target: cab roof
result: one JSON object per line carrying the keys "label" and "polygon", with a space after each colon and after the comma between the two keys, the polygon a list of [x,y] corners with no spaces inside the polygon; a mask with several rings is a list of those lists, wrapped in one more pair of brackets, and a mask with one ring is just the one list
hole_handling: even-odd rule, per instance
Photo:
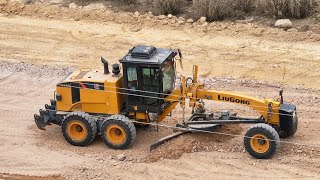
{"label": "cab roof", "polygon": [[165,60],[169,58],[170,59],[176,56],[177,54],[174,50],[170,49],[161,48],[157,48],[153,46],[149,46],[141,45],[140,46],[136,46],[129,50],[129,52],[118,62],[123,63],[127,63],[146,64],[150,64],[161,65]]}

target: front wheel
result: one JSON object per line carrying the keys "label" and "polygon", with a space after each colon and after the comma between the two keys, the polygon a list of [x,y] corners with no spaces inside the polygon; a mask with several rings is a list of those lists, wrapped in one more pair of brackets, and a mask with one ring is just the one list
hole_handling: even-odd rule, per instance
{"label": "front wheel", "polygon": [[271,157],[274,155],[280,144],[280,139],[278,134],[276,130],[271,126],[267,124],[261,123],[252,126],[246,133],[244,139],[244,145],[246,150],[249,154],[255,158],[260,159],[266,159]]}

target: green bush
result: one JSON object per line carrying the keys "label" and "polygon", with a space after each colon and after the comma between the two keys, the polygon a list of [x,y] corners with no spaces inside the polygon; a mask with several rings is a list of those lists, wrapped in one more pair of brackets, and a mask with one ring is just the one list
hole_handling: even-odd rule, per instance
{"label": "green bush", "polygon": [[184,0],[155,0],[155,6],[157,13],[162,14],[166,14],[164,15],[171,14],[176,14],[180,12],[183,1]]}

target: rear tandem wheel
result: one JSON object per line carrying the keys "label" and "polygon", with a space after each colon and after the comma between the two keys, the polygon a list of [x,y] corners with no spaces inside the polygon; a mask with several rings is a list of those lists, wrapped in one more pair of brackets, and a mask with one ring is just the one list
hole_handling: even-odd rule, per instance
{"label": "rear tandem wheel", "polygon": [[62,123],[62,131],[63,135],[68,142],[73,145],[78,146],[86,146],[90,144],[95,138],[97,134],[97,125],[95,121],[91,118],[89,114],[81,112],[70,112],[64,119]]}
{"label": "rear tandem wheel", "polygon": [[123,115],[112,115],[107,118],[104,122],[101,127],[101,134],[102,138],[106,145],[113,149],[126,149],[130,146],[131,146],[134,141],[136,137],[136,129],[134,125],[129,119],[129,118]]}

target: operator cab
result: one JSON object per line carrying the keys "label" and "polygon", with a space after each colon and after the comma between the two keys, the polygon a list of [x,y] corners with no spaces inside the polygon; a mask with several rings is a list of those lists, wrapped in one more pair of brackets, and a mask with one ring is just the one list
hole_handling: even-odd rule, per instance
{"label": "operator cab", "polygon": [[127,55],[123,57],[120,61],[123,67],[123,75],[124,81],[125,93],[128,93],[126,97],[126,108],[128,112],[148,112],[161,114],[164,107],[164,98],[174,90],[175,78],[175,62],[174,58],[177,54],[175,50],[160,48],[156,48],[152,46],[137,46],[128,51]]}

